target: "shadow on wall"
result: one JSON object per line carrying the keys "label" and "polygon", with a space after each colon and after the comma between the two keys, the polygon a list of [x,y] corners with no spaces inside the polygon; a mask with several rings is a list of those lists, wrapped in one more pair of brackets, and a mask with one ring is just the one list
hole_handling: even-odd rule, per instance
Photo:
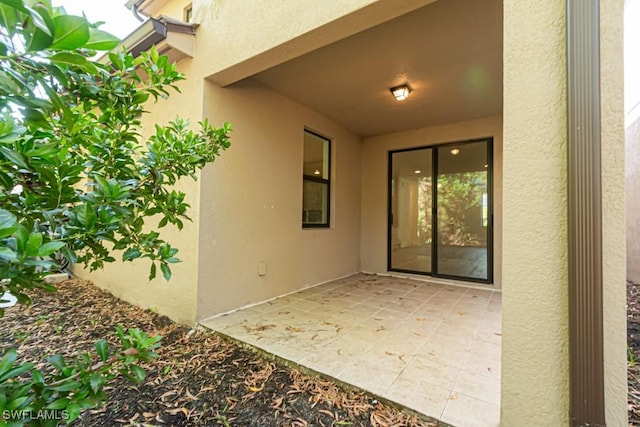
{"label": "shadow on wall", "polygon": [[640,118],[637,118],[626,130],[626,205],[627,227],[626,233],[627,249],[627,279],[635,283],[640,283]]}

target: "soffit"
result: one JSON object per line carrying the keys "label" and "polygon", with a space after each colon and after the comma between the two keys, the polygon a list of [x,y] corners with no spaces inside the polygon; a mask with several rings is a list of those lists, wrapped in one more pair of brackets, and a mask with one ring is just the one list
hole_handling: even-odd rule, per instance
{"label": "soffit", "polygon": [[[123,40],[120,43],[114,50],[117,51],[125,50],[137,57],[141,52],[148,51],[152,46],[156,46],[159,54],[163,55],[167,55],[170,62],[177,62],[186,57],[193,57],[195,53],[195,34],[198,24],[188,23],[161,15],[157,18],[149,18]],[[98,60],[104,63],[110,62],[107,54],[105,54]]]}
{"label": "soffit", "polygon": [[[255,75],[256,79],[280,93],[333,119],[362,136],[368,136],[437,125],[502,114],[502,0],[441,0],[422,8],[317,50]],[[414,89],[409,98],[403,102],[394,101],[388,88],[406,82]]]}
{"label": "soffit", "polygon": [[147,16],[155,16],[160,9],[170,1],[168,0],[128,0],[125,4],[126,8],[132,9],[134,8],[141,13]]}

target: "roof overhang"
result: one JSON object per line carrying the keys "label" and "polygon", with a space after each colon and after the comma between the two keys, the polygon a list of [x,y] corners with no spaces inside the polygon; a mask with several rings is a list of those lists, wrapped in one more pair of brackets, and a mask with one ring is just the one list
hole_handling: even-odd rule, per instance
{"label": "roof overhang", "polygon": [[188,23],[165,16],[159,16],[161,17],[148,19],[121,42],[115,50],[125,50],[138,57],[142,52],[149,50],[152,46],[156,46],[159,54],[168,56],[171,62],[176,62],[186,57],[193,57],[195,53],[195,35],[197,24]]}
{"label": "roof overhang", "polygon": [[163,5],[165,5],[169,0],[129,0],[124,4],[127,8],[143,14],[147,16],[152,16],[156,15]]}

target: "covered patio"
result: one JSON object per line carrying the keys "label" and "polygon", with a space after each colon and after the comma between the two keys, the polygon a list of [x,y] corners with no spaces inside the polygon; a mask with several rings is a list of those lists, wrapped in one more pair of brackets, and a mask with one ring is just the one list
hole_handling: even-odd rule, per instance
{"label": "covered patio", "polygon": [[427,281],[378,275],[358,274],[309,288],[256,305],[204,320],[201,324],[216,331],[346,383],[351,384],[442,421],[458,426],[498,426],[500,418],[501,293],[489,288],[457,286],[431,280]]}

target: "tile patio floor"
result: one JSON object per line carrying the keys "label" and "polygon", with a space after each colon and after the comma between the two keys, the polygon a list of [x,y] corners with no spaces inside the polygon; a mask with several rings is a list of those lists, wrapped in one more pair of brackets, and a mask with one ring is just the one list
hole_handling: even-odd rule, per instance
{"label": "tile patio floor", "polygon": [[500,425],[501,293],[490,290],[452,286],[408,279],[362,274],[357,274],[231,313],[202,321],[202,325],[312,369],[374,393],[457,427]]}

